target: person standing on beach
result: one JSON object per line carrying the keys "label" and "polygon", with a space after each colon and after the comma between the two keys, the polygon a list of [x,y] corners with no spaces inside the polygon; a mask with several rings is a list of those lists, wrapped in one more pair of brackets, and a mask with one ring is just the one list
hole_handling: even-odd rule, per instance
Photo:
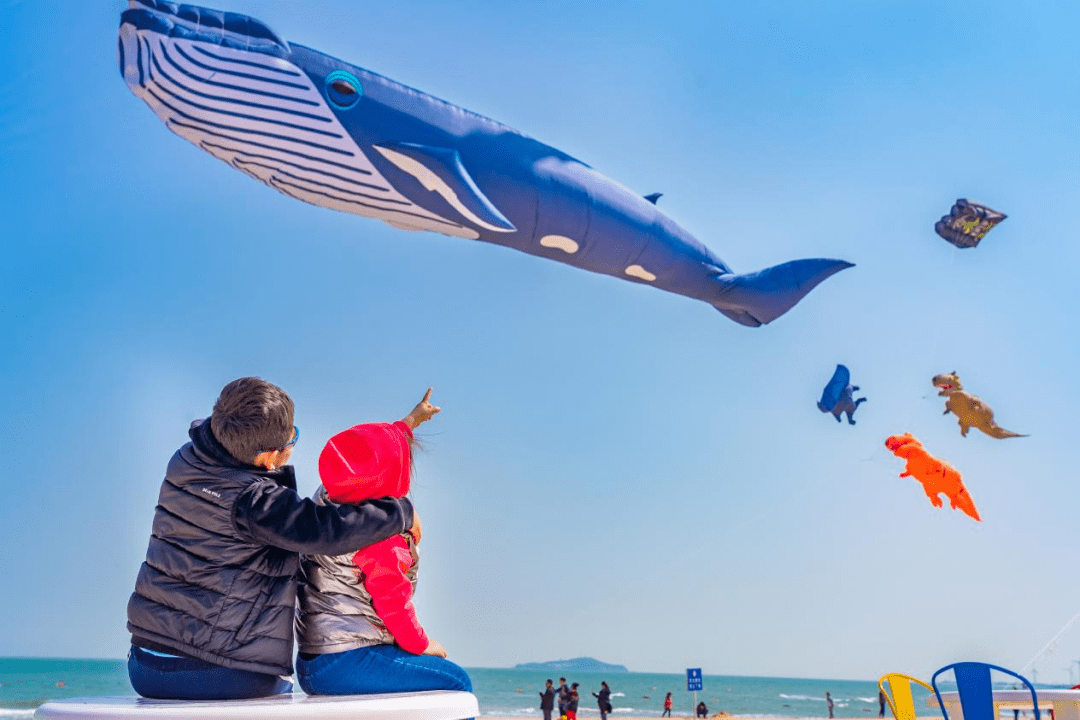
{"label": "person standing on beach", "polygon": [[578,690],[579,684],[575,682],[571,685],[569,701],[567,702],[566,713],[567,720],[577,720],[577,713],[580,698]]}
{"label": "person standing on beach", "polygon": [[602,681],[601,685],[601,689],[599,693],[592,693],[597,699],[601,720],[605,720],[608,713],[612,712],[612,706],[610,702],[610,698],[611,692],[606,681]]}
{"label": "person standing on beach", "polygon": [[879,718],[885,718],[885,713],[886,697],[883,691],[879,689]]}
{"label": "person standing on beach", "polygon": [[552,679],[547,679],[544,692],[540,692],[541,704],[540,708],[543,714],[544,720],[552,720],[551,716],[554,705],[555,691]]}
{"label": "person standing on beach", "polygon": [[671,713],[673,705],[672,694],[671,692],[668,692],[664,700],[664,709],[661,717],[671,717]]}
{"label": "person standing on beach", "polygon": [[558,706],[560,718],[566,716],[566,709],[570,699],[570,690],[566,683],[566,677],[559,677],[558,700]]}
{"label": "person standing on beach", "polygon": [[828,712],[828,717],[833,718],[834,716],[833,711],[834,707],[834,703],[829,692],[826,692],[825,696],[827,704]]}

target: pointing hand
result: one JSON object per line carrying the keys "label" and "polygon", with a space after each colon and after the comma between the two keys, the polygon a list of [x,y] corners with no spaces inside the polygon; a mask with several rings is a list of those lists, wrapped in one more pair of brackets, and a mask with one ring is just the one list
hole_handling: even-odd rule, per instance
{"label": "pointing hand", "polygon": [[402,421],[413,431],[421,424],[426,421],[431,419],[434,415],[441,411],[441,407],[431,404],[430,400],[433,389],[429,387],[423,398]]}

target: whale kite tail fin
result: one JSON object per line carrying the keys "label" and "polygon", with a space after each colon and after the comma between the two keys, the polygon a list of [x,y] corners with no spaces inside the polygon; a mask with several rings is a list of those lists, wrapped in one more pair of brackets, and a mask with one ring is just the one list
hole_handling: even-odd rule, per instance
{"label": "whale kite tail fin", "polygon": [[719,275],[715,279],[719,287],[718,297],[710,303],[725,316],[743,325],[754,327],[769,323],[787,312],[820,283],[834,274],[854,265],[846,261],[829,259],[802,259],[788,262],[752,273]]}

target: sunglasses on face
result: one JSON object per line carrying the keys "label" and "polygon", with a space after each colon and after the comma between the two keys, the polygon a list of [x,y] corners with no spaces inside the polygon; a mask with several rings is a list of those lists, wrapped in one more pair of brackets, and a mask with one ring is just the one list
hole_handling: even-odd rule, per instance
{"label": "sunglasses on face", "polygon": [[299,438],[299,431],[298,426],[293,425],[294,435],[292,439],[283,446],[272,450],[264,451],[265,452],[282,452],[291,448],[296,444]]}

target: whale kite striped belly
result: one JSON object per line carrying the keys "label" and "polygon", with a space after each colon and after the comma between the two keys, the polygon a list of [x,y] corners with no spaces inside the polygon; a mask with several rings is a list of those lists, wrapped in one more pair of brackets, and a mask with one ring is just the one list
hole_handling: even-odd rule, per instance
{"label": "whale kite striped belly", "polygon": [[456,237],[477,239],[705,301],[738,323],[757,327],[780,316],[826,278],[852,264],[839,260],[797,260],[751,274],[735,274],[723,261],[655,207],[657,194],[644,199],[571,157],[496,122],[303,46],[287,43],[264,24],[249,16],[156,0],[129,0],[119,28],[118,59],[122,76],[134,94],[145,101],[170,130],[223,161],[287,196],[318,206],[379,219],[404,230],[429,230]]}
{"label": "whale kite striped belly", "polygon": [[269,56],[253,61],[249,52],[182,39],[174,39],[155,32],[138,32],[129,24],[120,29],[122,55],[129,55],[133,44],[140,83],[131,87],[173,131],[229,164],[286,195],[321,206],[385,220],[395,226],[417,230],[431,230],[467,238],[478,238],[477,232],[424,210],[396,191],[380,173],[332,113],[307,75],[284,59]]}

